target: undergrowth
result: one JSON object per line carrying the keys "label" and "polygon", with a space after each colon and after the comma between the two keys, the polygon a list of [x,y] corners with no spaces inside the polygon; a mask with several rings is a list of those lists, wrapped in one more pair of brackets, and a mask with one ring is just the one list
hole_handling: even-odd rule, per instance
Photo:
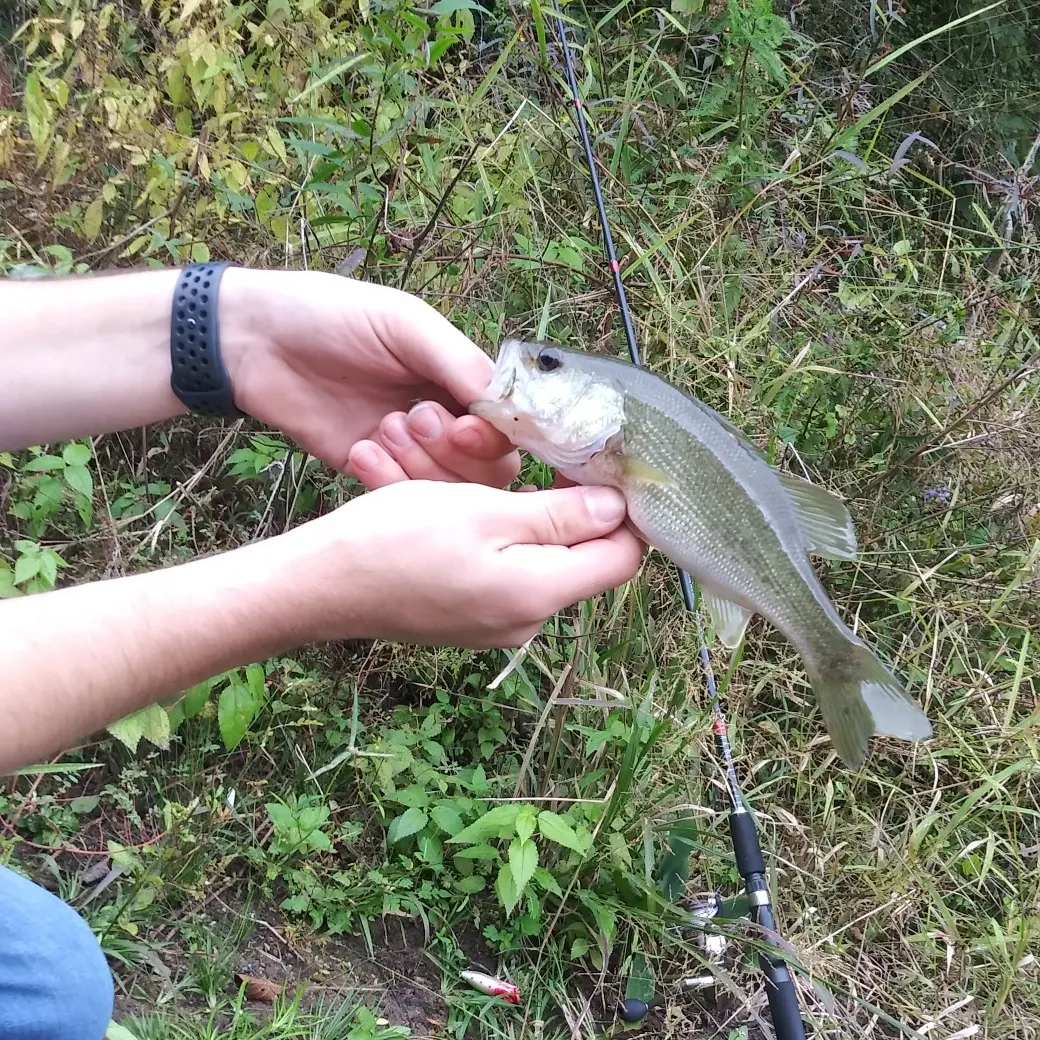
{"label": "undergrowth", "polygon": [[[1036,8],[1025,5],[770,4],[767,0],[674,0],[670,5],[569,5],[579,81],[645,363],[726,413],[784,467],[827,483],[849,502],[863,551],[858,563],[828,563],[823,576],[839,608],[897,668],[936,726],[927,746],[875,740],[867,767],[852,775],[837,762],[792,649],[757,619],[736,661],[712,643],[740,778],[759,820],[783,935],[816,1036],[1036,1037],[1040,1013],[1037,973],[1038,811],[1037,609],[1040,512],[1036,282]],[[641,1028],[654,1035],[759,1036],[766,1009],[747,922],[728,920],[725,960],[713,962],[688,916],[694,896],[739,893],[695,641],[668,564],[652,556],[637,581],[555,618],[519,655],[371,645],[321,646],[231,672],[119,723],[69,754],[9,778],[0,799],[0,845],[8,860],[69,898],[96,930],[118,977],[122,1039],[153,1037],[591,1036],[624,1029],[615,1016],[623,996],[658,997]],[[427,10],[400,3],[49,0],[10,10],[0,62],[0,267],[12,278],[227,257],[254,265],[316,268],[400,286],[427,298],[490,352],[507,333],[535,336],[622,356],[624,346],[549,9],[535,1],[482,11],[470,0],[441,0]],[[270,429],[187,421],[0,457],[0,596],[19,596],[238,545],[326,512],[359,490]],[[457,974],[472,965],[519,983],[519,1008],[473,993]],[[715,989],[682,996],[679,980],[708,973]],[[980,72],[981,54],[1009,70],[1006,85]],[[248,986],[258,978],[281,991],[274,1009]],[[325,1013],[329,991],[366,998]],[[522,480],[545,485],[552,475],[528,462]]]}

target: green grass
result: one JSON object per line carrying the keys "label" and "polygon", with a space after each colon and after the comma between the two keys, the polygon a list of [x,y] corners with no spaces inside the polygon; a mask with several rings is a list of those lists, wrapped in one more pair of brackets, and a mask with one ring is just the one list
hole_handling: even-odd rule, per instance
{"label": "green grass", "polygon": [[[785,35],[766,4],[668,8],[568,8],[590,42],[576,57],[612,226],[646,364],[726,412],[783,466],[824,481],[848,500],[863,551],[857,564],[828,564],[823,575],[840,609],[897,667],[936,725],[928,746],[878,740],[862,773],[840,767],[791,647],[756,620],[735,663],[713,644],[744,793],[758,814],[781,930],[794,958],[804,1013],[820,1037],[1034,1038],[1038,1030],[1038,596],[1037,247],[1029,225],[1005,239],[998,197],[981,193],[921,142],[890,172],[900,142],[923,122],[970,67],[956,64],[968,29],[948,30],[878,70],[866,95],[834,70],[862,57],[868,10],[850,5],[840,31],[818,10]],[[496,685],[513,655],[361,644],[311,648],[193,690],[169,714],[169,747],[152,717],[91,741],[59,760],[90,766],[11,777],[0,799],[0,848],[8,859],[56,887],[93,925],[117,973],[121,1024],[134,1036],[392,1039],[398,1026],[415,1036],[575,1038],[623,1033],[614,1012],[646,962],[661,1002],[642,1026],[648,1035],[758,1037],[765,1005],[747,922],[729,922],[726,961],[713,965],[657,885],[671,837],[688,836],[685,895],[738,893],[695,638],[668,563],[652,556],[636,582],[554,619]],[[303,4],[267,6],[263,44],[229,14],[201,7],[184,27],[170,21],[180,8],[160,0],[149,15],[82,4],[84,65],[72,74],[72,8],[41,5],[67,28],[63,49],[32,29],[9,47],[19,107],[0,118],[0,177],[25,200],[0,227],[4,271],[181,262],[208,253],[271,266],[334,268],[360,247],[367,253],[354,275],[403,286],[428,298],[489,350],[507,333],[535,334],[623,356],[623,338],[559,65],[539,59],[554,41],[549,10],[533,5],[485,23],[486,51],[463,39],[426,66],[448,31],[392,6],[363,22]],[[64,467],[89,457],[92,495],[76,497],[75,479],[25,470],[32,453],[0,459],[0,592],[11,588],[20,556],[40,560],[23,592],[227,549],[303,521],[359,491],[265,431],[185,420],[99,439],[65,454]],[[522,823],[465,846],[447,839],[513,799],[524,799],[541,869],[507,914],[499,878]],[[249,88],[239,92],[227,67],[188,99],[159,65],[190,60],[196,28]],[[516,1009],[473,992],[457,976],[471,964],[518,982],[524,1003]],[[258,710],[230,752],[219,728],[222,692],[232,686]],[[992,173],[1003,178],[1024,130],[989,120]],[[242,973],[285,984],[278,1006],[243,999],[234,977]],[[679,996],[678,980],[710,971],[718,981],[712,995]],[[944,24],[888,29],[895,49]],[[562,845],[535,822],[546,808],[565,820]],[[951,63],[890,105],[939,53]],[[228,91],[225,120],[216,119],[210,89]],[[206,121],[208,173],[192,150]],[[521,479],[545,484],[546,468],[530,462]],[[146,161],[107,147],[119,135]],[[492,859],[455,857],[482,844]]]}

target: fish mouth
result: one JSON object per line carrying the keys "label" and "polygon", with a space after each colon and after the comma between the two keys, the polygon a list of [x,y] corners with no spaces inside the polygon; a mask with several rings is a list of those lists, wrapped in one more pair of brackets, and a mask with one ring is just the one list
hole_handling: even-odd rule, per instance
{"label": "fish mouth", "polygon": [[494,387],[497,377],[493,378],[487,389],[485,396],[472,402],[469,407],[469,412],[491,422],[500,412],[501,406],[511,399],[516,385],[516,368],[511,368],[508,373],[508,384],[496,393]]}
{"label": "fish mouth", "polygon": [[475,401],[470,404],[468,409],[469,413],[477,416],[486,420],[490,420],[492,416],[496,402],[491,399],[483,398]]}

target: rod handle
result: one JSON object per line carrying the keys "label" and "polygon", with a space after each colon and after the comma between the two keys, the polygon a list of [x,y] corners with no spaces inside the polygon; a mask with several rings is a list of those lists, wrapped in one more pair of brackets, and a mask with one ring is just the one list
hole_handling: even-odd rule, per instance
{"label": "rod handle", "polygon": [[785,964],[762,958],[762,967],[766,977],[766,991],[775,1033],[777,1040],[805,1040],[805,1030],[800,1011],[796,989],[789,970]]}

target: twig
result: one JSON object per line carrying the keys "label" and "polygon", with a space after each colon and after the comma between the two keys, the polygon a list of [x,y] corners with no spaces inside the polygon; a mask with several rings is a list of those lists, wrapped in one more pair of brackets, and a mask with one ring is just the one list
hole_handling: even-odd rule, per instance
{"label": "twig", "polygon": [[423,229],[415,239],[400,282],[400,288],[404,288],[414,262],[423,243],[431,231],[444,208],[456,185],[468,168],[479,147],[479,143],[474,143],[459,169],[440,198],[430,219]]}

